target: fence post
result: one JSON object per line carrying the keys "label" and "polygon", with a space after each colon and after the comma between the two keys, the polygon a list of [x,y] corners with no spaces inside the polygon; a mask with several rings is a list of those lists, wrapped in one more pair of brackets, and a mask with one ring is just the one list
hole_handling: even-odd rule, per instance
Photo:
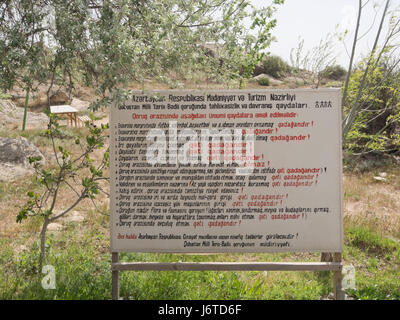
{"label": "fence post", "polygon": [[319,261],[324,262],[333,262],[333,258],[332,253],[324,252],[322,252],[321,255],[321,260]]}

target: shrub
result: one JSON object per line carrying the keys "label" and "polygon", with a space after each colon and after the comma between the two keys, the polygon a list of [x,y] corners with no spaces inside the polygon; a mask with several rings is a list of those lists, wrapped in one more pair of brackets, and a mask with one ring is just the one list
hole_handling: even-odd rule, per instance
{"label": "shrub", "polygon": [[259,85],[264,86],[269,86],[270,82],[269,83],[269,78],[264,77],[259,79],[258,78],[257,82]]}
{"label": "shrub", "polygon": [[334,80],[340,80],[344,78],[346,74],[346,71],[343,67],[339,65],[336,65],[332,66],[327,66],[321,73],[321,75],[322,77]]}
{"label": "shrub", "polygon": [[265,73],[275,78],[279,78],[283,76],[287,73],[291,71],[289,66],[284,60],[277,56],[267,56],[263,61],[264,73]]}
{"label": "shrub", "polygon": [[399,94],[400,90],[400,71],[391,68],[382,63],[369,69],[365,85],[357,102],[359,88],[366,66],[365,61],[360,63],[359,67],[354,71],[350,79],[347,99],[344,104],[344,113],[346,117],[355,103],[359,104],[359,111],[345,139],[345,147],[348,152],[357,156],[367,156],[388,154],[393,156],[400,155],[400,98]]}
{"label": "shrub", "polygon": [[11,97],[11,95],[9,94],[7,94],[3,92],[0,90],[0,100],[3,99],[10,99]]}

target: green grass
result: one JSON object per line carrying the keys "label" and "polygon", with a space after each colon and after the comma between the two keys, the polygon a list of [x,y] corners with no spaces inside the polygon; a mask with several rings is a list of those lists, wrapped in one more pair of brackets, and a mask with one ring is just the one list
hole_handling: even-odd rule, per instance
{"label": "green grass", "polygon": [[[95,230],[108,221],[104,221],[95,227],[90,221],[96,217],[89,216],[87,222],[80,224],[68,224],[65,231],[49,237],[47,243],[49,252],[46,264],[54,265],[56,272],[56,290],[44,290],[41,286],[42,275],[38,269],[39,250],[37,241],[24,252],[15,253],[12,240],[3,239],[1,243],[3,249],[0,256],[0,299],[111,299],[111,274],[110,270],[111,256],[107,249],[109,239]],[[330,289],[330,280],[325,278],[322,282],[319,273],[284,272],[280,273],[244,272],[120,272],[121,297],[129,299],[318,299],[322,295],[327,295]],[[121,261],[162,261],[166,262],[189,261],[239,261],[258,258],[259,261],[266,261],[291,259],[289,254],[253,254],[249,255],[241,254],[198,256],[175,254],[124,253],[120,255]],[[308,259],[317,259],[318,255],[310,255]],[[300,261],[302,257],[291,257]]]}
{"label": "green grass", "polygon": [[364,226],[358,226],[350,225],[347,229],[347,237],[349,245],[357,247],[369,254],[374,254],[382,256],[386,254],[394,254],[400,248],[399,243],[389,238],[382,237],[380,235]]}
{"label": "green grass", "polygon": [[[95,217],[93,212],[86,222],[80,225],[72,223],[67,225],[64,232],[49,237],[48,241],[49,255],[47,263],[53,265],[56,270],[56,290],[44,290],[41,285],[43,275],[39,272],[37,263],[39,254],[37,241],[27,251],[17,253],[13,250],[11,240],[2,239],[0,243],[2,249],[0,255],[0,299],[111,299],[111,274],[110,270],[111,256],[107,249],[109,239],[95,230],[108,222],[104,220],[95,227],[90,223]],[[330,272],[213,272],[120,272],[121,296],[125,299],[170,299],[174,300],[197,299],[205,300],[210,299],[310,299],[317,300],[328,295],[332,290],[332,278]],[[356,269],[356,280],[357,290],[349,290],[348,294],[356,299],[400,299],[400,246],[397,242],[384,238],[373,232],[362,227],[351,226],[346,231],[346,245],[344,255],[345,263],[354,265]],[[318,261],[318,254],[249,254],[201,255],[133,253],[121,253],[120,257],[121,261],[156,261],[163,262],[192,261],[196,262],[207,261]]]}
{"label": "green grass", "polygon": [[377,300],[400,299],[400,243],[389,238],[387,238],[364,226],[357,226],[351,225],[346,228],[346,245],[344,255],[345,260],[355,266],[356,270],[356,282],[357,290],[349,290],[348,294],[356,299],[372,299]]}

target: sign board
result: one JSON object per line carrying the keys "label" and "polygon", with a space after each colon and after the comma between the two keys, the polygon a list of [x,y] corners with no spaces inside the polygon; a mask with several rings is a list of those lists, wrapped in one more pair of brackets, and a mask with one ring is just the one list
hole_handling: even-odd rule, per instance
{"label": "sign board", "polygon": [[110,112],[110,168],[111,252],[135,251],[140,252],[259,252],[308,251],[341,252],[343,248],[342,211],[341,124],[341,89],[297,90],[238,90],[182,91],[171,90],[148,92],[134,91],[124,104],[113,106]]}

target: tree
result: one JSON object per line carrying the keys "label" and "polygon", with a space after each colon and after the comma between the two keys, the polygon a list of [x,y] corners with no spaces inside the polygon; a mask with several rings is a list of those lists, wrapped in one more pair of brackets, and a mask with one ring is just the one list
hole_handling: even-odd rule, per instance
{"label": "tree", "polygon": [[[81,147],[81,153],[75,157],[71,156],[71,152],[64,146],[56,143],[56,137],[62,136],[57,119],[54,115],[50,115],[48,128],[45,133],[51,142],[57,165],[53,168],[42,168],[40,164],[41,157],[33,157],[29,158],[29,162],[33,165],[36,172],[36,179],[42,187],[39,192],[28,191],[27,195],[29,199],[18,213],[16,220],[20,222],[28,218],[38,216],[43,218],[40,236],[40,258],[39,265],[41,269],[46,256],[46,234],[48,225],[64,216],[78,205],[83,200],[88,198],[93,200],[100,191],[104,192],[100,185],[101,180],[109,181],[104,175],[104,171],[109,167],[109,149],[104,153],[101,161],[97,165],[91,156],[95,150],[102,149],[107,138],[104,132],[108,129],[108,125],[97,128],[90,127],[88,122],[86,123],[89,132],[83,141],[80,136],[73,137],[74,143]],[[55,212],[59,194],[65,187],[64,191],[71,192],[71,204],[61,212]]]}
{"label": "tree", "polygon": [[[356,95],[350,101],[349,96],[349,90],[350,78],[353,74],[353,60],[357,44],[359,39],[358,37],[360,22],[362,15],[362,11],[367,2],[359,1],[359,5],[358,16],[352,48],[347,76],[344,86],[342,101],[344,108],[344,117],[342,125],[343,140],[345,141],[356,119],[371,108],[372,104],[366,105],[361,102],[365,101],[363,96],[374,95],[378,87],[389,77],[393,74],[400,62],[400,56],[392,56],[400,46],[395,42],[400,34],[400,20],[397,11],[389,12],[390,0],[386,1],[381,18],[373,46],[365,61]],[[368,77],[380,70],[382,60],[392,55],[391,66],[386,71],[378,82],[375,83],[368,81]],[[379,43],[384,23],[389,18],[389,30],[381,46]]]}
{"label": "tree", "polygon": [[46,69],[47,63],[44,51],[43,38],[43,32],[46,30],[41,25],[46,13],[40,10],[40,6],[44,1],[4,1],[0,6],[0,88],[6,91],[16,85],[25,89],[26,94],[24,115],[22,129],[25,130],[26,119],[29,95],[38,85],[46,81],[48,73]]}
{"label": "tree", "polygon": [[[71,92],[78,82],[93,87],[101,98],[92,105],[93,110],[125,98],[124,90],[133,80],[143,84],[146,78],[153,78],[175,85],[178,79],[186,79],[202,74],[217,81],[242,81],[250,76],[254,67],[262,56],[260,52],[268,46],[272,40],[271,31],[276,24],[272,16],[278,5],[282,4],[285,0],[272,0],[270,6],[257,10],[245,0],[202,0],[194,2],[189,0],[86,0],[8,0],[0,4],[0,88],[7,91],[16,86],[26,86],[28,96],[29,90],[42,83],[48,85],[47,96],[49,106],[49,93],[55,84]],[[41,233],[41,265],[45,258],[46,231],[48,224],[62,217],[85,198],[93,198],[99,191],[99,180],[104,180],[103,171],[108,165],[108,149],[104,154],[104,160],[95,168],[89,155],[97,148],[102,148],[105,138],[102,134],[105,128],[92,128],[80,155],[73,159],[65,146],[56,146],[54,138],[59,132],[57,123],[52,116],[47,133],[50,139],[57,161],[55,169],[39,168],[38,159],[31,159],[37,172],[36,176],[42,187],[41,193],[29,192],[27,204],[19,211],[17,218],[18,223],[32,215],[44,218]],[[69,188],[77,198],[61,213],[54,212],[59,193],[62,188]],[[217,49],[216,57],[205,50],[211,42]],[[245,27],[248,17],[251,21],[250,27]],[[61,157],[57,158],[57,152],[61,152]],[[76,144],[82,144],[77,137]]]}
{"label": "tree", "polygon": [[[257,10],[246,0],[203,0],[194,2],[187,0],[158,0],[154,1],[134,0],[93,0],[89,1],[73,0],[69,1],[55,0],[10,0],[2,3],[0,7],[0,54],[1,58],[0,75],[0,87],[6,90],[20,84],[19,79],[24,75],[24,84],[46,82],[50,89],[55,84],[73,90],[75,83],[83,81],[87,86],[95,87],[102,98],[93,105],[93,109],[109,104],[114,91],[128,86],[131,81],[143,83],[146,78],[154,78],[176,85],[177,79],[194,77],[201,73],[220,81],[242,80],[251,75],[251,71],[261,56],[260,52],[269,45],[272,37],[270,32],[277,22],[271,18],[278,5],[282,4],[285,0],[272,0],[270,6]],[[205,53],[204,48],[209,42],[218,47],[218,60]],[[41,47],[43,59],[39,59],[40,54],[36,47]],[[246,22],[249,17],[252,22],[250,27],[246,27]],[[33,73],[31,68],[41,68]]]}
{"label": "tree", "polygon": [[313,87],[317,89],[320,85],[323,75],[323,71],[333,66],[336,60],[336,56],[334,55],[333,44],[333,35],[329,34],[325,38],[320,40],[319,44],[307,52],[303,53],[304,47],[304,39],[300,39],[297,48],[291,50],[290,57],[290,61],[292,68],[292,72],[299,75],[303,80],[305,84],[310,80]]}
{"label": "tree", "polygon": [[[375,59],[371,61],[369,57],[363,60],[354,70],[348,82],[347,97],[348,102],[357,101],[360,109],[355,118],[353,123],[346,136],[345,145],[346,150],[351,154],[357,156],[373,153],[395,154],[400,152],[400,135],[398,131],[400,124],[400,69],[393,68],[397,60],[392,60],[385,56],[380,58],[379,62]],[[365,82],[362,81],[368,66],[369,66]]]}

